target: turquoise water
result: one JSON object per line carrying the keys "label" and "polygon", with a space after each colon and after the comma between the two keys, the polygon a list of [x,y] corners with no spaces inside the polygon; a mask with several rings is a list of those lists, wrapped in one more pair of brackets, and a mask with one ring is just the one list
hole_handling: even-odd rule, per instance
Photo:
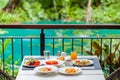
{"label": "turquoise water", "polygon": [[[98,29],[90,30],[91,29],[85,30],[86,29],[78,30],[76,29],[72,30],[74,29],[66,30],[68,29],[63,30],[59,30],[51,29],[47,30],[46,28],[45,33],[45,35],[48,36],[72,36],[87,37],[105,37],[109,36],[110,38],[110,36],[113,37],[112,35],[114,35],[114,37],[119,37],[120,37],[120,30],[116,29],[112,30],[110,29],[104,29],[96,30]],[[5,34],[0,34],[0,36],[40,36],[40,34],[41,30],[39,29],[2,29],[4,33]],[[14,39],[14,57],[15,61],[20,58],[21,58],[21,54],[22,52],[19,50],[21,50],[20,43],[20,39]],[[23,54],[26,55],[30,55],[31,52],[29,43],[30,43],[30,40],[26,39],[24,39],[23,42],[24,47],[23,47]],[[32,51],[33,55],[39,55],[40,53],[40,45],[39,47],[40,41],[35,39],[33,41],[33,47]],[[10,43],[5,50],[5,54],[6,60],[8,56],[12,53],[11,50],[11,43]],[[51,54],[53,53],[52,50],[52,48],[48,47],[46,47],[46,50],[50,50]],[[75,35],[75,33],[76,31],[81,32],[83,32],[83,34],[81,33],[82,34],[78,34],[76,33]],[[46,43],[50,43],[53,41],[51,40],[47,40]],[[59,51],[63,50],[60,48],[58,49],[56,49],[55,52],[57,52],[57,50],[61,50]],[[92,35],[91,33],[92,31]]]}
{"label": "turquoise water", "polygon": [[[1,29],[4,31],[8,31],[6,33],[2,34],[0,34],[0,36],[40,36],[40,34],[41,30],[39,29]],[[95,29],[90,31],[94,32],[94,34],[90,35],[92,34],[86,33],[88,34],[84,34],[82,35],[86,35],[90,37],[96,37],[96,34],[98,34],[103,37],[106,37],[112,35],[110,34],[116,35],[120,35],[120,30],[118,29],[113,29],[115,30],[109,29]],[[56,32],[57,31],[64,36],[66,35],[67,36],[74,36],[73,31],[76,31],[76,29],[72,29],[68,30],[68,29],[63,30],[61,29],[62,30],[51,29],[47,29],[44,31],[46,36],[59,36],[55,34]],[[83,29],[78,31],[82,32],[80,31],[84,31],[87,32],[85,31],[87,30]],[[75,36],[81,36],[79,35],[75,34],[77,35]],[[87,29],[88,31],[91,29]],[[62,33],[59,32],[62,31]]]}

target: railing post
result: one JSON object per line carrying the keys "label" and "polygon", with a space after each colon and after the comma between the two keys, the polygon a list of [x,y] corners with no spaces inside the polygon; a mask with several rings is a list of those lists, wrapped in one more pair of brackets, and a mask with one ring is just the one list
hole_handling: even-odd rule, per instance
{"label": "railing post", "polygon": [[45,49],[45,38],[44,29],[41,29],[40,38],[40,50],[41,54],[39,55],[43,56],[43,52]]}

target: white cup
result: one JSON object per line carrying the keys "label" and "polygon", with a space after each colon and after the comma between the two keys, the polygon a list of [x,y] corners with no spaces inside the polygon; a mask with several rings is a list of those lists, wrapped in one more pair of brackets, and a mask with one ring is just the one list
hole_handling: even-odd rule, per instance
{"label": "white cup", "polygon": [[65,61],[65,66],[73,66],[73,63],[71,59],[67,58]]}

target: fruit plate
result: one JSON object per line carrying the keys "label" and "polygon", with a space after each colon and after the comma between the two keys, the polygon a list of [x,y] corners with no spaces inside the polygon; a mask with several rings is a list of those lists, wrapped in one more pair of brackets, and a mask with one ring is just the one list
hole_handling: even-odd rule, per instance
{"label": "fruit plate", "polygon": [[91,60],[87,59],[81,59],[73,61],[73,65],[76,66],[80,66],[81,67],[93,65],[95,63]]}
{"label": "fruit plate", "polygon": [[60,66],[65,62],[60,60],[54,59],[48,59],[50,60],[46,60],[45,63],[47,65],[49,65]]}
{"label": "fruit plate", "polygon": [[81,72],[82,71],[81,68],[75,67],[61,67],[63,68],[59,68],[58,72],[59,70],[59,73],[69,75],[77,74]]}
{"label": "fruit plate", "polygon": [[[42,65],[42,61],[39,60],[38,59],[36,63],[30,62],[29,60],[25,60],[23,64],[24,67],[32,68]],[[29,64],[28,65],[28,63],[29,63]]]}
{"label": "fruit plate", "polygon": [[46,65],[44,66],[39,66],[34,68],[34,71],[40,73],[45,73],[46,74],[51,73],[57,71],[58,68],[54,66]]}

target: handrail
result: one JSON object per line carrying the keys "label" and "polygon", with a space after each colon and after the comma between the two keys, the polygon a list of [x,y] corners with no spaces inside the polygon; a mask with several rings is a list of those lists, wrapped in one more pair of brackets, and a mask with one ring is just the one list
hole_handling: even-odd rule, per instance
{"label": "handrail", "polygon": [[120,29],[120,24],[16,24],[8,25],[2,24],[1,26],[0,24],[0,28],[4,28],[11,29],[13,28],[18,29]]}
{"label": "handrail", "polygon": [[62,38],[67,39],[75,39],[73,38],[77,39],[81,39],[79,38],[86,39],[120,39],[117,37],[112,38],[114,37],[85,37],[73,36],[63,37],[51,36],[47,36],[44,38],[48,39],[52,39],[50,38],[55,39],[64,39]]}
{"label": "handrail", "polygon": [[27,38],[31,39],[29,38],[36,39],[40,39],[40,37],[38,36],[0,36],[0,38],[5,38],[9,39],[11,38],[18,39],[20,38],[29,39]]}
{"label": "handrail", "polygon": [[41,47],[42,45],[41,50],[41,55],[43,55],[43,52],[45,48],[45,36],[44,29],[120,29],[120,25],[118,24],[10,24],[12,25],[8,24],[10,25],[3,24],[1,26],[0,24],[0,28],[5,29],[41,29],[40,38],[41,38],[40,43]]}
{"label": "handrail", "polygon": [[[64,39],[62,38],[67,39],[75,39],[73,38],[77,39],[81,39],[79,38],[86,39],[120,39],[117,37],[86,37],[72,36],[65,37],[53,36],[45,36],[45,39]],[[32,39],[30,38],[35,39],[40,39],[40,37],[38,36],[0,36],[0,39],[5,38],[10,39],[11,38],[18,39],[22,38],[27,39]]]}

